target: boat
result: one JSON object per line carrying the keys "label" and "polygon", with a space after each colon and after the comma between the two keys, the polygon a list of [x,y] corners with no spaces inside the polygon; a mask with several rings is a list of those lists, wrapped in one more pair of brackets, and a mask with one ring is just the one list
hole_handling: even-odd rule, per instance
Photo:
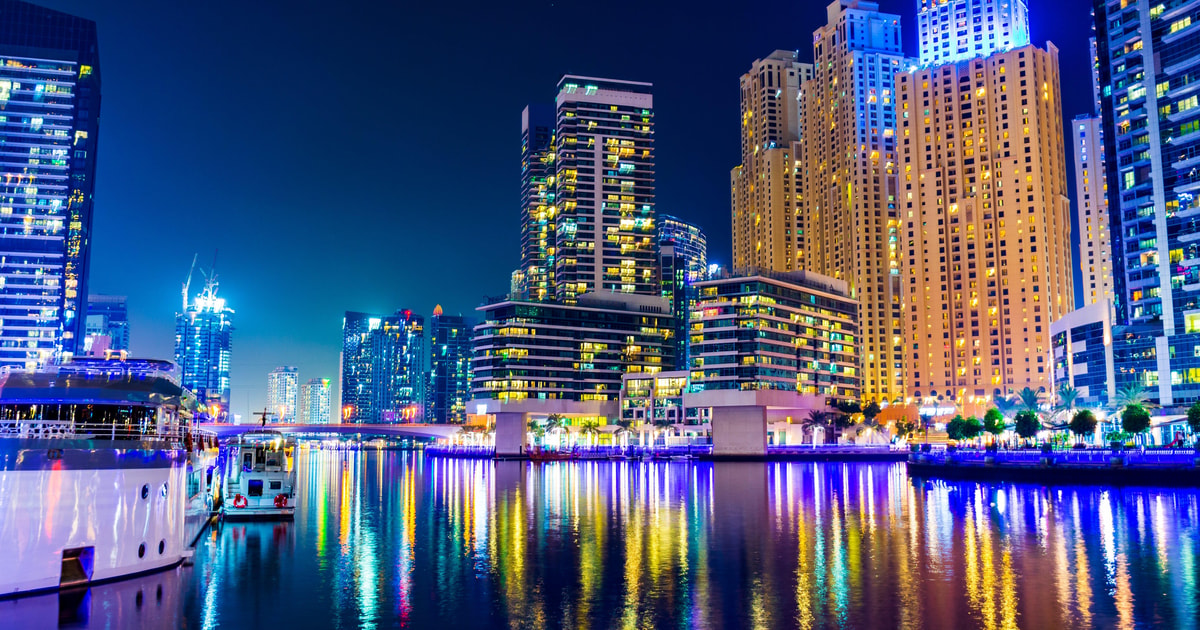
{"label": "boat", "polygon": [[[204,494],[206,474],[188,478],[189,451],[215,452],[215,437],[193,430],[194,396],[180,385],[175,365],[167,360],[78,359],[37,370],[0,369],[0,541],[0,597],[76,587],[169,568],[183,562],[195,528],[207,526],[207,519],[187,519],[190,490]],[[202,456],[193,459],[202,468]]]}
{"label": "boat", "polygon": [[294,465],[295,439],[273,430],[253,430],[242,434],[228,443],[223,454],[222,518],[227,519],[290,519],[294,517],[295,505],[296,471]]}

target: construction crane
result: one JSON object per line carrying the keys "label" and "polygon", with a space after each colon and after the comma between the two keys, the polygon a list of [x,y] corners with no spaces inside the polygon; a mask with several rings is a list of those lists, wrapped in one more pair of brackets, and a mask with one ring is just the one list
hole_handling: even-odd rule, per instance
{"label": "construction crane", "polygon": [[186,313],[187,312],[190,283],[195,270],[196,264],[198,257],[198,253],[194,255],[194,257],[189,272],[185,281],[182,286],[182,312]]}

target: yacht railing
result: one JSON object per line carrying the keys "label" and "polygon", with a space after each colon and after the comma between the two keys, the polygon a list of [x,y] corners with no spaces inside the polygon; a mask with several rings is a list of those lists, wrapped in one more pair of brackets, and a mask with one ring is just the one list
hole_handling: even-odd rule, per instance
{"label": "yacht railing", "polygon": [[0,419],[0,438],[51,439],[150,440],[184,441],[190,434],[198,434],[195,430],[178,423],[148,424],[121,424],[105,422],[83,422],[68,420],[25,419]]}

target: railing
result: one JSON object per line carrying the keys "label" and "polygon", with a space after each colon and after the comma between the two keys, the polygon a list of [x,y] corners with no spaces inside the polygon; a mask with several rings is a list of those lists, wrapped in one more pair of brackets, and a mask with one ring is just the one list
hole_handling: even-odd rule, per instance
{"label": "railing", "polygon": [[1192,467],[1200,456],[1200,452],[1193,448],[1110,449],[1104,448],[1053,450],[1046,451],[1035,448],[1029,449],[997,450],[960,449],[924,452],[915,450],[912,455],[919,461],[943,465],[948,464],[983,465],[988,464],[1018,466],[1038,466],[1046,464],[1054,466],[1094,467],[1108,467],[1116,462],[1124,466],[1157,468]]}
{"label": "railing", "polygon": [[185,441],[189,435],[211,437],[214,441],[217,437],[209,431],[201,432],[176,423],[162,424],[121,424],[102,422],[78,422],[67,420],[20,419],[16,420],[0,420],[0,438],[51,439],[141,440],[150,439],[172,441]]}

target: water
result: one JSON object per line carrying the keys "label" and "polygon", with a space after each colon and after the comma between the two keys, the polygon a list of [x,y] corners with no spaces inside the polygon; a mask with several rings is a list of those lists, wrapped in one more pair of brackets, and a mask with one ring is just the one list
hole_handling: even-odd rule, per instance
{"label": "water", "polygon": [[[1200,622],[1200,489],[1046,488],[1026,485],[926,482],[908,478],[903,464],[749,463],[526,463],[435,459],[398,451],[351,453],[311,451],[298,456],[301,493],[294,523],[225,523],[201,538],[193,566],[93,589],[88,603],[63,605],[67,622],[90,627],[475,628],[573,627],[949,628],[1196,627]],[[49,628],[59,619],[57,596],[0,602],[0,627],[6,618],[34,626],[41,609]]]}

